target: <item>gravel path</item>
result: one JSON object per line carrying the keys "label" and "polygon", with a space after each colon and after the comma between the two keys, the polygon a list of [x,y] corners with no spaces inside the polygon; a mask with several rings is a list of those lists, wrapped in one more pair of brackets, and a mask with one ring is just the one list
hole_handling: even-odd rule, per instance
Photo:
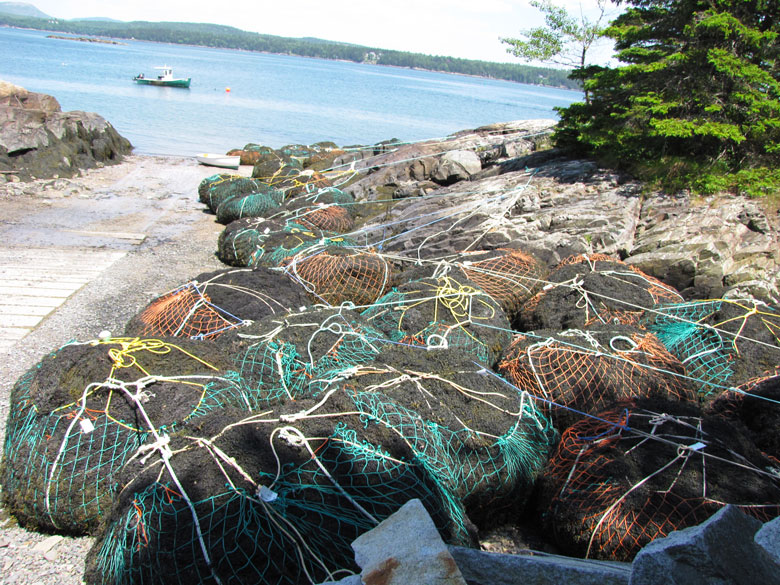
{"label": "gravel path", "polygon": [[[69,341],[95,339],[103,329],[120,334],[126,322],[155,297],[183,283],[199,273],[223,267],[213,254],[221,227],[198,201],[197,187],[202,179],[220,170],[197,165],[193,160],[170,157],[132,156],[119,165],[91,171],[76,179],[0,184],[0,203],[4,209],[0,223],[0,251],[6,257],[38,248],[45,255],[47,248],[83,252],[112,250],[123,251],[114,262],[68,298],[22,339],[0,351],[0,436],[4,440],[10,390],[17,378],[40,360],[43,355]],[[70,585],[82,583],[83,563],[93,539],[39,534],[20,528],[6,510],[0,508],[0,585]],[[127,234],[143,234],[146,238],[126,238]]]}

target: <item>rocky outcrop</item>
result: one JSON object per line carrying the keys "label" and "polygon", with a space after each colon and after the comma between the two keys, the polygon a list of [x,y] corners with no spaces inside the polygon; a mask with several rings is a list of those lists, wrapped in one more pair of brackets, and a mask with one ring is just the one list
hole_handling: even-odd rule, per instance
{"label": "rocky outcrop", "polygon": [[373,209],[374,215],[361,218],[365,229],[384,251],[416,258],[435,258],[464,251],[514,247],[532,254],[552,266],[571,254],[607,253],[681,291],[685,298],[701,298],[750,296],[775,304],[780,298],[780,245],[777,228],[779,216],[758,201],[736,196],[694,197],[685,193],[672,196],[648,190],[648,186],[597,166],[594,162],[563,158],[554,150],[542,150],[552,130],[553,121],[538,120],[490,126],[460,133],[443,140],[396,146],[393,151],[351,162],[360,175],[345,188],[366,210]]}
{"label": "rocky outcrop", "polygon": [[0,176],[13,180],[20,179],[70,177],[78,174],[80,170],[118,162],[131,151],[132,145],[115,130],[112,125],[98,114],[78,111],[63,112],[55,97],[31,92],[0,80]]}
{"label": "rocky outcrop", "polygon": [[668,537],[655,540],[644,548],[633,561],[633,568],[629,585],[654,585],[660,583],[694,585],[728,584],[741,585],[763,584],[780,585],[780,566],[770,554],[755,542],[754,535],[762,526],[761,522],[743,513],[735,506],[726,506],[701,525],[671,533]]}

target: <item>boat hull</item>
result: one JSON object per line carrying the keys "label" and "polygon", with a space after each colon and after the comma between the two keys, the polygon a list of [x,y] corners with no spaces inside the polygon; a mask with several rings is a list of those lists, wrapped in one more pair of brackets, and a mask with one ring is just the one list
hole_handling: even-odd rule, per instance
{"label": "boat hull", "polygon": [[142,78],[135,77],[134,80],[137,84],[171,87],[186,88],[190,87],[191,78],[168,80],[162,80]]}
{"label": "boat hull", "polygon": [[196,160],[201,164],[210,166],[233,169],[238,169],[240,164],[240,156],[233,156],[205,153],[196,156]]}

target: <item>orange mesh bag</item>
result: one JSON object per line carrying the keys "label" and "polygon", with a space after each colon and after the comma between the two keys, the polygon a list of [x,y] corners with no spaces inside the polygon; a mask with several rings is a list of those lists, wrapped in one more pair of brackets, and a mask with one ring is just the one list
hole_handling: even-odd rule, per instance
{"label": "orange mesh bag", "polygon": [[138,336],[156,335],[160,336],[202,338],[216,337],[226,330],[243,324],[243,320],[220,310],[210,302],[209,296],[192,283],[187,284],[159,298],[142,311],[137,319],[142,323]]}
{"label": "orange mesh bag", "polygon": [[253,269],[229,269],[200,274],[189,282],[154,300],[125,326],[125,334],[132,336],[159,336],[216,339],[228,330],[239,327],[267,316],[295,310],[309,303],[308,295],[300,284],[268,268],[260,267]]}
{"label": "orange mesh bag", "polygon": [[591,413],[609,406],[620,400],[641,397],[651,397],[687,401],[696,401],[696,392],[684,377],[684,366],[669,353],[655,336],[631,327],[602,325],[586,332],[574,330],[559,332],[543,331],[533,335],[519,335],[508,348],[498,366],[500,372],[516,386],[549,403],[549,411],[558,428],[563,429],[579,417],[579,413]]}
{"label": "orange mesh bag", "polygon": [[539,294],[520,309],[516,323],[517,329],[523,331],[542,329],[560,329],[580,328],[595,323],[638,324],[646,310],[663,303],[677,303],[683,300],[680,294],[672,287],[620,261],[594,255],[589,256],[574,256],[563,261],[546,277],[549,282]]}
{"label": "orange mesh bag", "polygon": [[343,207],[336,205],[324,205],[326,206],[309,207],[297,211],[294,217],[288,219],[288,222],[292,222],[308,228],[320,229],[336,233],[344,233],[350,231],[354,226],[354,222],[349,212]]}
{"label": "orange mesh bag", "polygon": [[345,302],[350,302],[357,306],[368,306],[383,295],[389,284],[391,276],[391,267],[385,258],[375,252],[355,250],[333,246],[329,246],[313,251],[305,250],[296,256],[286,265],[286,270],[295,280],[299,281],[317,302],[324,302],[335,307]]}
{"label": "orange mesh bag", "polygon": [[488,252],[478,252],[462,255],[457,262],[461,267],[466,276],[501,305],[510,320],[518,313],[522,305],[541,288],[546,271],[544,266],[532,256],[516,249],[498,249]]}
{"label": "orange mesh bag", "polygon": [[744,511],[764,521],[780,515],[780,481],[765,469],[768,461],[740,429],[717,417],[704,417],[696,406],[684,403],[639,401],[628,403],[601,413],[597,418],[583,419],[565,431],[558,448],[539,480],[537,511],[544,531],[566,554],[609,560],[630,561],[643,546],[674,531],[701,523],[726,504],[735,504]]}

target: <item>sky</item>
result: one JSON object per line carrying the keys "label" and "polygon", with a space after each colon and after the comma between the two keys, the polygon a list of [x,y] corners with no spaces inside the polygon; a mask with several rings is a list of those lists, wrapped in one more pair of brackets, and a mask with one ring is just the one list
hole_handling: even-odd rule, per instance
{"label": "sky", "polygon": [[[220,1],[184,0],[23,0],[49,15],[58,18],[106,17],[126,21],[136,20],[159,21],[202,22],[227,25],[249,31],[288,37],[313,37],[379,48],[491,61],[520,63],[519,59],[508,54],[498,37],[518,37],[522,30],[543,25],[543,16],[526,0],[392,0],[388,2],[371,2],[364,0],[224,0]],[[572,13],[594,17],[597,0],[554,0],[555,4],[566,7]],[[609,55],[608,48],[599,53]]]}

